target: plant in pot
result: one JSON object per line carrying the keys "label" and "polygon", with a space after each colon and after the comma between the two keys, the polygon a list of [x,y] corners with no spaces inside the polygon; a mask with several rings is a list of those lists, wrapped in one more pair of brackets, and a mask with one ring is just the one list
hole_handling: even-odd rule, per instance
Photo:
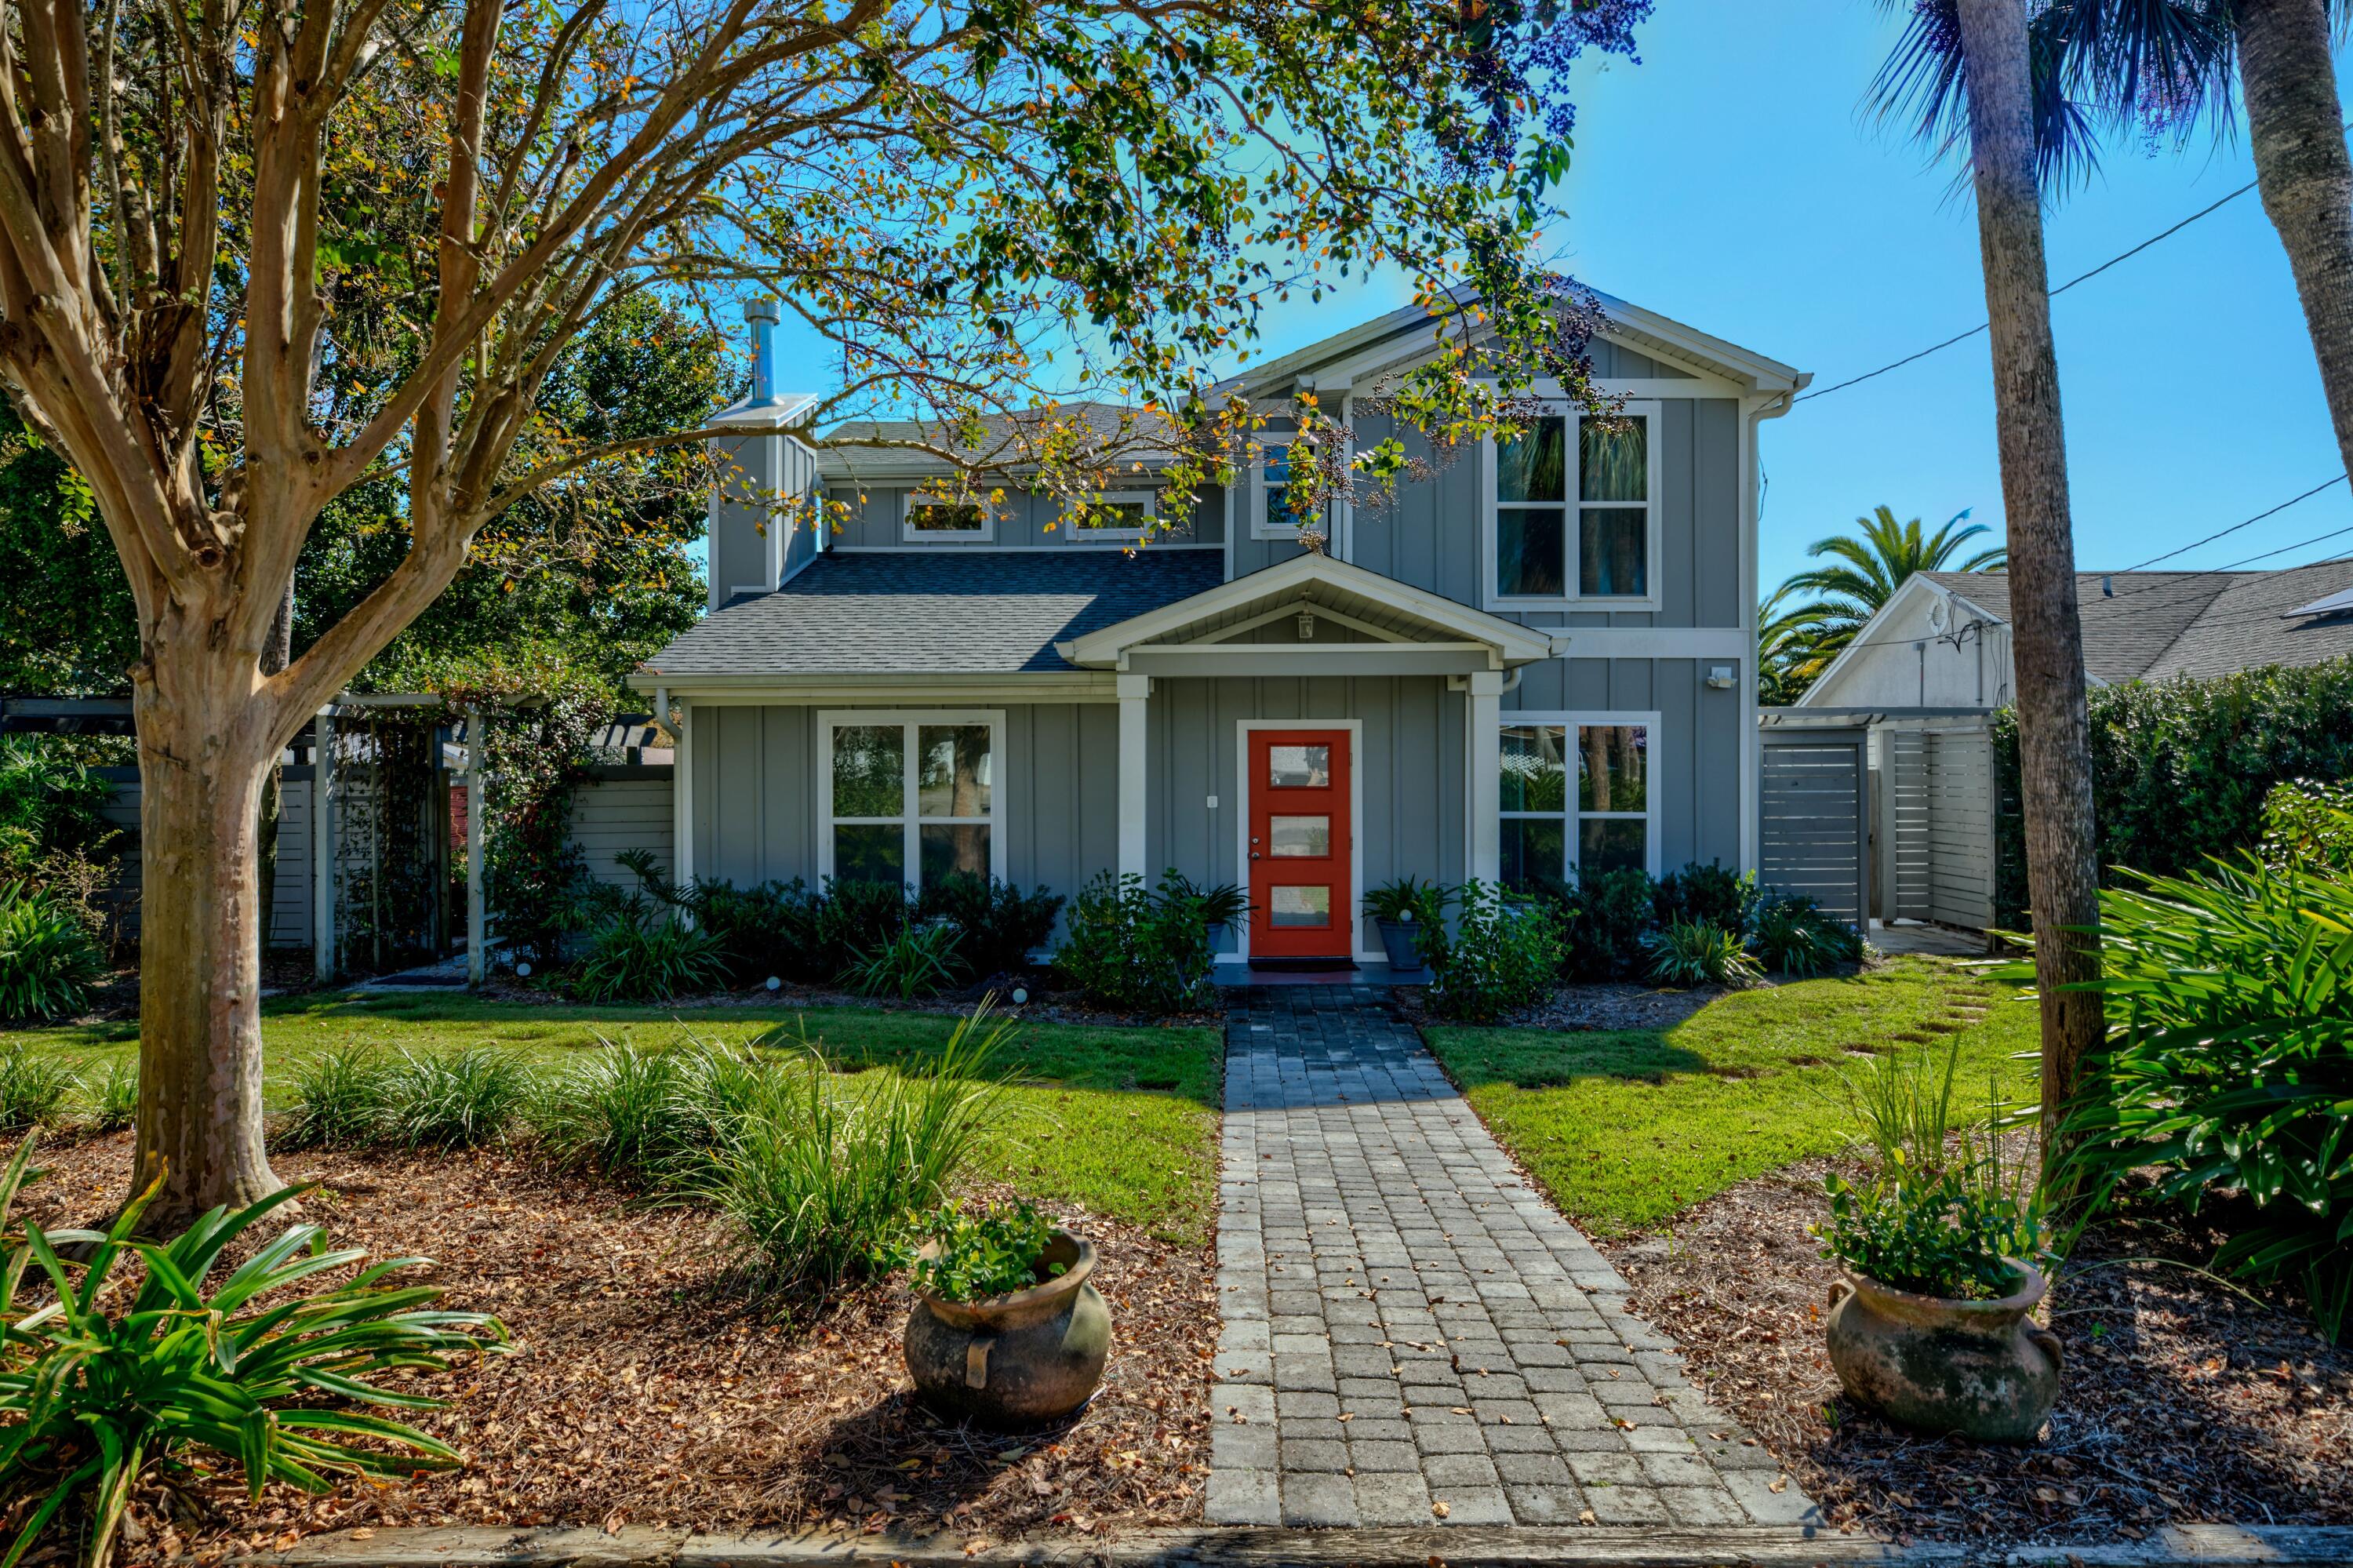
{"label": "plant in pot", "polygon": [[1421,938],[1424,932],[1443,930],[1444,913],[1453,896],[1442,885],[1409,876],[1380,885],[1367,892],[1364,899],[1365,912],[1376,922],[1393,976],[1419,979],[1428,972]]}
{"label": "plant in pot", "polygon": [[1980,1150],[1966,1136],[1959,1154],[1935,1170],[1917,1169],[1899,1148],[1867,1188],[1830,1175],[1831,1218],[1818,1234],[1845,1272],[1831,1287],[1826,1334],[1831,1362],[1847,1394],[1916,1431],[2004,1443],[2033,1442],[2057,1396],[2063,1359],[2059,1340],[2030,1317],[2045,1294],[2043,1226],[2038,1200],[2023,1174],[2005,1172],[1998,1141],[1989,1135]]}
{"label": "plant in pot", "polygon": [[1096,1259],[1092,1245],[1071,1235],[1023,1202],[971,1216],[945,1204],[915,1233],[921,1245],[902,1253],[917,1298],[902,1337],[906,1363],[922,1402],[945,1417],[1000,1429],[1018,1429],[1066,1419],[1088,1402],[1100,1381],[1109,1348],[1110,1319],[1107,1306],[1089,1280]]}
{"label": "plant in pot", "polygon": [[1201,887],[1172,869],[1164,874],[1159,891],[1164,903],[1189,902],[1206,927],[1208,948],[1212,954],[1224,950],[1230,927],[1243,918],[1250,906],[1240,885],[1229,884]]}

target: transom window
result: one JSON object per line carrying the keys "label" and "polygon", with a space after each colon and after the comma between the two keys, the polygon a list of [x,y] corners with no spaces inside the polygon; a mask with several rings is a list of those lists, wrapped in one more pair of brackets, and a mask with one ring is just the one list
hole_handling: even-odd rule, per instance
{"label": "transom window", "polygon": [[909,541],[947,538],[959,538],[986,541],[993,535],[993,516],[988,507],[979,503],[949,502],[909,491],[904,499],[902,537]]}
{"label": "transom window", "polygon": [[1500,744],[1501,878],[1507,885],[1526,891],[1575,882],[1580,872],[1633,868],[1653,870],[1654,799],[1648,783],[1651,723],[1624,723],[1620,715],[1609,722],[1512,723],[1502,727]]}
{"label": "transom window", "polygon": [[839,879],[929,888],[954,873],[965,872],[986,878],[1001,874],[1002,846],[997,829],[1001,716],[993,713],[884,715],[828,715],[821,716],[820,781],[824,810],[819,871]]}
{"label": "transom window", "polygon": [[1493,592],[1496,599],[1651,599],[1658,481],[1653,438],[1656,405],[1631,405],[1619,417],[1563,411],[1536,416],[1520,440],[1498,442],[1494,448]]}
{"label": "transom window", "polygon": [[1093,540],[1140,540],[1156,524],[1156,493],[1148,491],[1107,493],[1092,502],[1083,516],[1066,518],[1071,538]]}

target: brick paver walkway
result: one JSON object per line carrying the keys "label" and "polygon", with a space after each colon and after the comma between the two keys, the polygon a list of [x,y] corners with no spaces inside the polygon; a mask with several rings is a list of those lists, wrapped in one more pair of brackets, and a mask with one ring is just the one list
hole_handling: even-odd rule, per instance
{"label": "brick paver walkway", "polygon": [[1453,1524],[1729,1525],[1809,1522],[1811,1508],[1769,1457],[1683,1380],[1672,1345],[1626,1312],[1624,1280],[1516,1171],[1409,1027],[1394,1020],[1375,988],[1311,986],[1229,992],[1219,1255],[1222,1319],[1207,1517],[1210,1522],[1327,1526]]}

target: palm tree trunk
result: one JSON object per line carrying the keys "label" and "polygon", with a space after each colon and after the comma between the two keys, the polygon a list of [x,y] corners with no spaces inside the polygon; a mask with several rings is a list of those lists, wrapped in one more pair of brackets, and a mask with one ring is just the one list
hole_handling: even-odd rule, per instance
{"label": "palm tree trunk", "polygon": [[2325,0],[2237,0],[2235,6],[2240,74],[2261,198],[2287,254],[2316,354],[2343,462],[2353,472],[2353,157],[2348,157]]}
{"label": "palm tree trunk", "polygon": [[2034,160],[2026,0],[1957,0],[1997,405],[1998,444],[2007,520],[2025,841],[2042,1025],[2042,1108],[2045,1177],[2057,1173],[2065,1150],[2057,1126],[2081,1087],[2084,1063],[2103,1037],[2102,1009],[2097,996],[2062,988],[2096,976],[2097,884],[2086,705],[2063,420]]}

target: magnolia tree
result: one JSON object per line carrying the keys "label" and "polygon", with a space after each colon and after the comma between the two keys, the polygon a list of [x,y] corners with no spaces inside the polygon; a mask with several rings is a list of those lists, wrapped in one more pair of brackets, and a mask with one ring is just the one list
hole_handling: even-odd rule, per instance
{"label": "magnolia tree", "polygon": [[[1580,343],[1559,327],[1560,290],[1523,259],[1568,152],[1565,69],[1581,49],[1627,50],[1646,0],[670,0],[507,5],[499,0],[7,0],[0,52],[0,370],[21,413],[87,481],[128,578],[140,631],[132,679],[143,784],[141,1098],[135,1182],[164,1181],[153,1225],[277,1189],[262,1144],[255,821],[265,776],[293,734],[453,578],[484,524],[522,496],[588,506],[696,430],[591,442],[552,412],[544,384],[586,321],[632,293],[692,302],[772,292],[828,343],[841,387],[811,421],[861,407],[920,412],[956,433],[1013,410],[1038,482],[1083,501],[1130,432],[1055,417],[1055,399],[1084,387],[1146,411],[1185,487],[1218,478],[1230,428],[1255,416],[1207,397],[1204,366],[1233,357],[1265,312],[1377,267],[1408,277],[1449,327],[1449,352],[1392,389],[1396,408],[1453,441],[1507,428],[1514,394],[1540,376],[1585,390]],[[372,486],[406,554],[288,663],[268,655],[299,552],[323,507]]]}

